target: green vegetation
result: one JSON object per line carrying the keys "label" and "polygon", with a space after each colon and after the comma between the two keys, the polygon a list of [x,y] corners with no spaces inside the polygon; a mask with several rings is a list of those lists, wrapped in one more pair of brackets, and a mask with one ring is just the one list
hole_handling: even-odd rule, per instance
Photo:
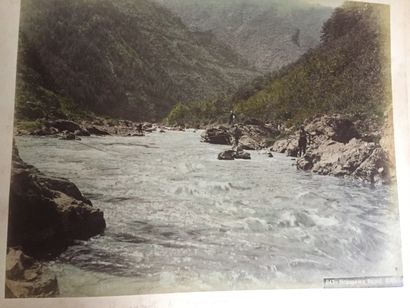
{"label": "green vegetation", "polygon": [[208,99],[236,89],[242,83],[250,80],[258,73],[250,69],[234,52],[218,41],[210,34],[192,32],[172,13],[156,4],[146,0],[22,0],[18,62],[16,112],[17,119],[33,120],[41,118],[59,118],[88,117],[94,114],[137,120],[154,120],[164,117],[176,103]]}
{"label": "green vegetation", "polygon": [[[296,62],[270,75],[248,84],[231,97],[219,103],[222,111],[233,108],[238,115],[243,118],[254,118],[271,121],[283,121],[290,125],[300,123],[307,118],[323,113],[341,113],[355,115],[362,114],[381,119],[384,112],[391,104],[391,95],[389,17],[388,5],[346,2],[342,7],[336,9],[329,20],[324,25],[322,31],[321,44],[316,48],[309,51]],[[189,118],[191,122],[199,122],[208,117],[194,110],[194,104],[188,104],[183,108],[179,106],[180,113],[184,110],[178,119]]]}
{"label": "green vegetation", "polygon": [[171,125],[177,124],[178,125],[187,125],[191,127],[199,127],[214,123],[223,123],[227,120],[229,115],[229,111],[224,104],[224,100],[221,99],[217,100],[212,100],[206,101],[194,102],[187,104],[179,103],[175,105],[165,120],[165,122]]}
{"label": "green vegetation", "polygon": [[39,120],[19,120],[16,124],[16,128],[21,131],[27,131],[31,132],[42,127],[42,125]]}

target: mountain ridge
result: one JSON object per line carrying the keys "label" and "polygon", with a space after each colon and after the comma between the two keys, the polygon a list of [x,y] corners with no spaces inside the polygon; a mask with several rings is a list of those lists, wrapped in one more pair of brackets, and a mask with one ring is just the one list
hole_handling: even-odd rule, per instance
{"label": "mountain ridge", "polygon": [[323,26],[320,45],[306,53],[295,62],[288,65],[275,72],[259,77],[244,85],[232,97],[201,103],[200,109],[194,104],[179,105],[169,113],[168,121],[177,123],[184,119],[188,119],[192,125],[204,125],[214,122],[225,122],[230,110],[234,110],[241,120],[252,118],[267,121],[285,123],[289,125],[299,124],[319,114],[343,113],[356,117],[374,118],[381,123],[385,114],[391,107],[390,36],[389,19],[389,7],[385,5],[347,2],[335,10],[331,17]]}
{"label": "mountain ridge", "polygon": [[[234,90],[241,84],[259,74],[251,68],[236,54],[216,39],[207,37],[207,45],[203,36],[188,29],[179,18],[165,8],[146,0],[120,0],[116,1],[76,0],[63,1],[59,0],[22,0],[19,46],[19,58],[17,78],[16,113],[18,119],[34,119],[44,117],[68,117],[93,113],[137,120],[146,119],[153,120],[162,118],[175,103],[219,96]],[[214,50],[224,50],[224,53],[218,53]]]}
{"label": "mountain ridge", "polygon": [[252,2],[244,0],[230,0],[222,1],[210,0],[206,1],[194,0],[154,0],[168,8],[181,18],[188,28],[213,32],[217,38],[223,41],[244,58],[252,66],[265,73],[278,69],[296,60],[309,49],[315,47],[320,42],[320,27],[329,16],[334,8],[318,5],[314,5],[297,0],[286,1],[266,0]]}

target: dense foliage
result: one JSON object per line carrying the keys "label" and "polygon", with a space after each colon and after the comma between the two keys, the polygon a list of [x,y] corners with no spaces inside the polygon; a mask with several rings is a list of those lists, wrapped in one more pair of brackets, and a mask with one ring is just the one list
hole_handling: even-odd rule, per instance
{"label": "dense foliage", "polygon": [[[232,97],[222,103],[224,112],[232,107],[242,118],[255,118],[271,121],[284,121],[290,124],[299,123],[310,117],[319,113],[332,113],[363,114],[381,118],[386,109],[391,103],[389,16],[388,6],[384,5],[348,2],[341,7],[336,9],[329,20],[323,25],[321,43],[318,47],[309,51],[294,63],[264,78],[255,81],[243,87]],[[197,117],[197,122],[201,122],[202,117],[194,114],[190,108],[183,117]]]}
{"label": "dense foliage", "polygon": [[219,41],[215,40],[211,33],[193,32],[169,11],[152,2],[144,0],[22,0],[17,87],[16,114],[18,119],[35,119],[43,117],[66,117],[90,115],[91,112],[130,119],[157,119],[163,117],[177,101],[184,102],[211,98],[236,89],[240,84],[253,78],[258,73],[248,69],[246,62]]}

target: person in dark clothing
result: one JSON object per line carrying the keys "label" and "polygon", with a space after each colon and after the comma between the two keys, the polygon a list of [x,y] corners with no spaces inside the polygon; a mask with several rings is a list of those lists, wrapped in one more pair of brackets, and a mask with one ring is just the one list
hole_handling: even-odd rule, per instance
{"label": "person in dark clothing", "polygon": [[233,130],[234,142],[234,146],[237,147],[238,147],[239,144],[239,140],[242,134],[241,130],[240,129],[236,123]]}
{"label": "person in dark clothing", "polygon": [[229,120],[229,125],[232,125],[234,123],[236,116],[232,110],[231,109]]}
{"label": "person in dark clothing", "polygon": [[303,124],[300,128],[299,133],[298,148],[298,152],[297,156],[301,156],[305,154],[306,152],[306,148],[308,140],[309,137],[309,144],[311,135],[306,131],[305,130]]}
{"label": "person in dark clothing", "polygon": [[143,133],[143,127],[142,123],[140,123],[137,125],[137,129],[138,133]]}

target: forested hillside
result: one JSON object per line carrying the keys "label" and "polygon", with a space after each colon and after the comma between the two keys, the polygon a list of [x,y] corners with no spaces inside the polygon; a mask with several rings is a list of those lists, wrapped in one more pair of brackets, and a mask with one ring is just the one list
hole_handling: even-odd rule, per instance
{"label": "forested hillside", "polygon": [[19,45],[16,105],[16,119],[28,119],[85,116],[93,113],[137,120],[141,119],[152,120],[159,119],[166,115],[176,102],[184,102],[215,97],[234,91],[240,84],[253,78],[258,74],[255,70],[250,70],[245,62],[228,47],[213,37],[212,33],[190,31],[172,12],[146,0],[22,0],[21,21]]}
{"label": "forested hillside", "polygon": [[202,103],[202,109],[198,110],[198,104],[181,105],[176,107],[168,118],[172,122],[180,122],[182,118],[189,118],[191,122],[202,124],[225,113],[225,120],[229,111],[232,107],[241,118],[253,118],[272,121],[282,121],[290,123],[299,123],[311,116],[321,113],[329,113],[362,114],[381,118],[385,110],[391,103],[391,84],[390,65],[389,8],[385,5],[347,2],[341,7],[336,9],[329,20],[322,27],[321,44],[316,48],[309,51],[294,63],[263,78],[259,78],[243,87],[234,95],[228,99],[222,99],[217,101]]}
{"label": "forested hillside", "polygon": [[253,66],[266,73],[280,68],[287,64],[295,61],[310,48],[316,47],[320,41],[320,31],[322,24],[331,16],[332,8],[321,5],[315,5],[303,0],[257,0],[253,1],[245,0],[155,0],[168,8],[181,18],[188,27],[202,31],[211,31],[219,39],[225,42]]}

